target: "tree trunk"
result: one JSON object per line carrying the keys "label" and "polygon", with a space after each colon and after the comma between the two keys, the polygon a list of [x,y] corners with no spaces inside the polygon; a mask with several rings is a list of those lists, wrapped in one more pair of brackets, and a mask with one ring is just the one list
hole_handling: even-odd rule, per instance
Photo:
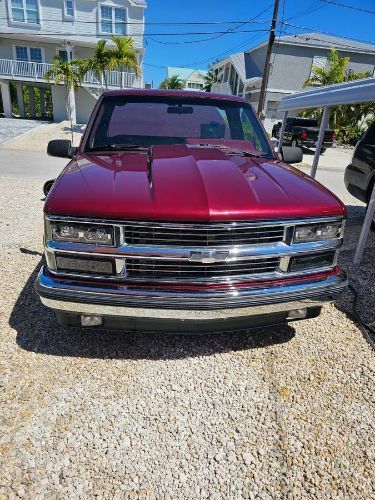
{"label": "tree trunk", "polygon": [[121,70],[121,89],[125,88],[124,87],[124,69],[122,65]]}
{"label": "tree trunk", "polygon": [[76,117],[75,100],[74,87],[70,88],[66,87],[67,93],[67,110],[70,123],[71,126],[72,144],[74,139],[73,131],[73,127],[76,123]]}
{"label": "tree trunk", "polygon": [[70,90],[67,86],[66,91],[66,106],[68,117],[70,124],[71,132],[71,136],[72,146],[74,143],[73,125],[72,116],[72,108],[70,100]]}

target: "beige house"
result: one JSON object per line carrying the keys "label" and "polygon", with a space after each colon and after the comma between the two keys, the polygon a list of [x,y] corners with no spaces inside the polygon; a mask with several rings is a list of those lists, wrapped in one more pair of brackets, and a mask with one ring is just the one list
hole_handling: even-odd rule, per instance
{"label": "beige house", "polygon": [[205,77],[208,71],[194,69],[175,67],[167,67],[167,74],[168,78],[174,76],[178,76],[183,82],[184,86],[184,90],[203,91],[205,83]]}

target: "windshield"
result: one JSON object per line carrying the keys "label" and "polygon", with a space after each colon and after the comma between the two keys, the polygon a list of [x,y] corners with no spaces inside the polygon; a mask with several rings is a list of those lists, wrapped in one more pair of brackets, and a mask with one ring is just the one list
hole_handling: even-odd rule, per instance
{"label": "windshield", "polygon": [[228,150],[243,151],[263,156],[272,157],[272,152],[264,132],[257,120],[251,107],[245,103],[221,100],[170,96],[109,96],[104,98],[96,116],[86,146],[84,150],[115,149],[115,147],[138,146],[148,147],[163,144],[187,144],[220,147]]}

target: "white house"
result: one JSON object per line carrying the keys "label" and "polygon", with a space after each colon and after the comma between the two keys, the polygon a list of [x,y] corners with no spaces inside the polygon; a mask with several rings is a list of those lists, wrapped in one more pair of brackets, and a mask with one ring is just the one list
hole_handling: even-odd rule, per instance
{"label": "white house", "polygon": [[184,87],[183,88],[184,90],[188,90],[203,91],[205,84],[205,77],[208,71],[187,68],[173,67],[167,67],[167,74],[168,78],[174,76],[178,76],[183,83]]}
{"label": "white house", "polygon": [[[144,29],[144,13],[147,5],[145,0],[0,0],[0,80],[1,94],[4,116],[12,117],[12,101],[17,101],[20,116],[46,116],[46,109],[53,109],[53,119],[58,122],[67,118],[64,86],[49,84],[45,78],[45,73],[51,66],[51,58],[57,54],[64,58],[86,58],[90,56],[99,39],[110,39],[111,35],[128,36],[133,38],[140,66],[142,71],[144,51],[143,43]],[[75,110],[77,122],[85,123],[101,91],[102,83],[92,74],[87,74],[81,88],[75,91]],[[112,71],[107,73],[109,88],[132,87],[143,87],[143,77],[137,78],[129,71],[121,78],[120,72]]]}

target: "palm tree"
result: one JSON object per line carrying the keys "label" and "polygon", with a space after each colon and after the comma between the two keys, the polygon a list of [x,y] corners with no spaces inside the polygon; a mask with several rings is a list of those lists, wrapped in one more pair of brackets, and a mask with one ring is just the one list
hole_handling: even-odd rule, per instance
{"label": "palm tree", "polygon": [[83,60],[81,66],[84,73],[86,73],[90,71],[94,73],[101,82],[102,84],[102,91],[103,89],[103,81],[106,89],[108,88],[107,77],[106,70],[108,70],[110,65],[111,57],[112,57],[111,52],[106,46],[107,40],[102,39],[97,42],[97,45],[92,55],[89,59]]}
{"label": "palm tree", "polygon": [[216,76],[212,67],[211,65],[208,70],[208,71],[204,77],[205,82],[204,87],[205,92],[211,92],[212,86],[215,82],[216,84]]}
{"label": "palm tree", "polygon": [[125,87],[124,86],[124,73],[126,69],[131,70],[135,73],[136,77],[140,77],[140,69],[137,58],[137,54],[134,48],[134,40],[128,37],[112,36],[112,41],[115,43],[115,47],[109,50],[110,57],[109,60],[108,65],[110,69],[119,68],[121,73],[121,88]]}
{"label": "palm tree", "polygon": [[71,128],[72,142],[73,144],[73,125],[76,121],[75,112],[75,101],[74,90],[80,86],[84,72],[81,65],[81,61],[74,59],[69,61],[64,59],[57,55],[52,58],[52,67],[46,72],[45,76],[48,82],[54,81],[57,85],[62,84],[65,86],[66,92],[66,106]]}
{"label": "palm tree", "polygon": [[[328,63],[325,68],[317,67],[312,67],[312,72],[308,80],[304,83],[304,87],[315,86],[325,86],[365,78],[371,76],[369,72],[364,72],[356,73],[348,68],[350,57],[340,57],[336,47],[331,47]],[[330,126],[337,130],[338,139],[340,137],[340,132],[346,128],[359,129],[361,118],[364,119],[371,113],[374,107],[372,103],[363,105],[339,106],[331,107],[330,118]],[[322,109],[316,109],[312,110],[303,110],[300,115],[306,117],[312,117],[320,120],[322,115]]]}
{"label": "palm tree", "polygon": [[183,88],[183,83],[181,79],[180,79],[178,75],[174,75],[162,81],[159,87],[161,89],[165,89],[170,90],[174,89],[178,90]]}
{"label": "palm tree", "polygon": [[331,46],[330,54],[328,60],[328,64],[325,68],[317,67],[313,67],[310,78],[304,83],[304,87],[311,86],[323,86],[355,80],[364,78],[371,75],[367,72],[356,73],[347,68],[350,61],[350,57],[340,57],[336,48]]}

